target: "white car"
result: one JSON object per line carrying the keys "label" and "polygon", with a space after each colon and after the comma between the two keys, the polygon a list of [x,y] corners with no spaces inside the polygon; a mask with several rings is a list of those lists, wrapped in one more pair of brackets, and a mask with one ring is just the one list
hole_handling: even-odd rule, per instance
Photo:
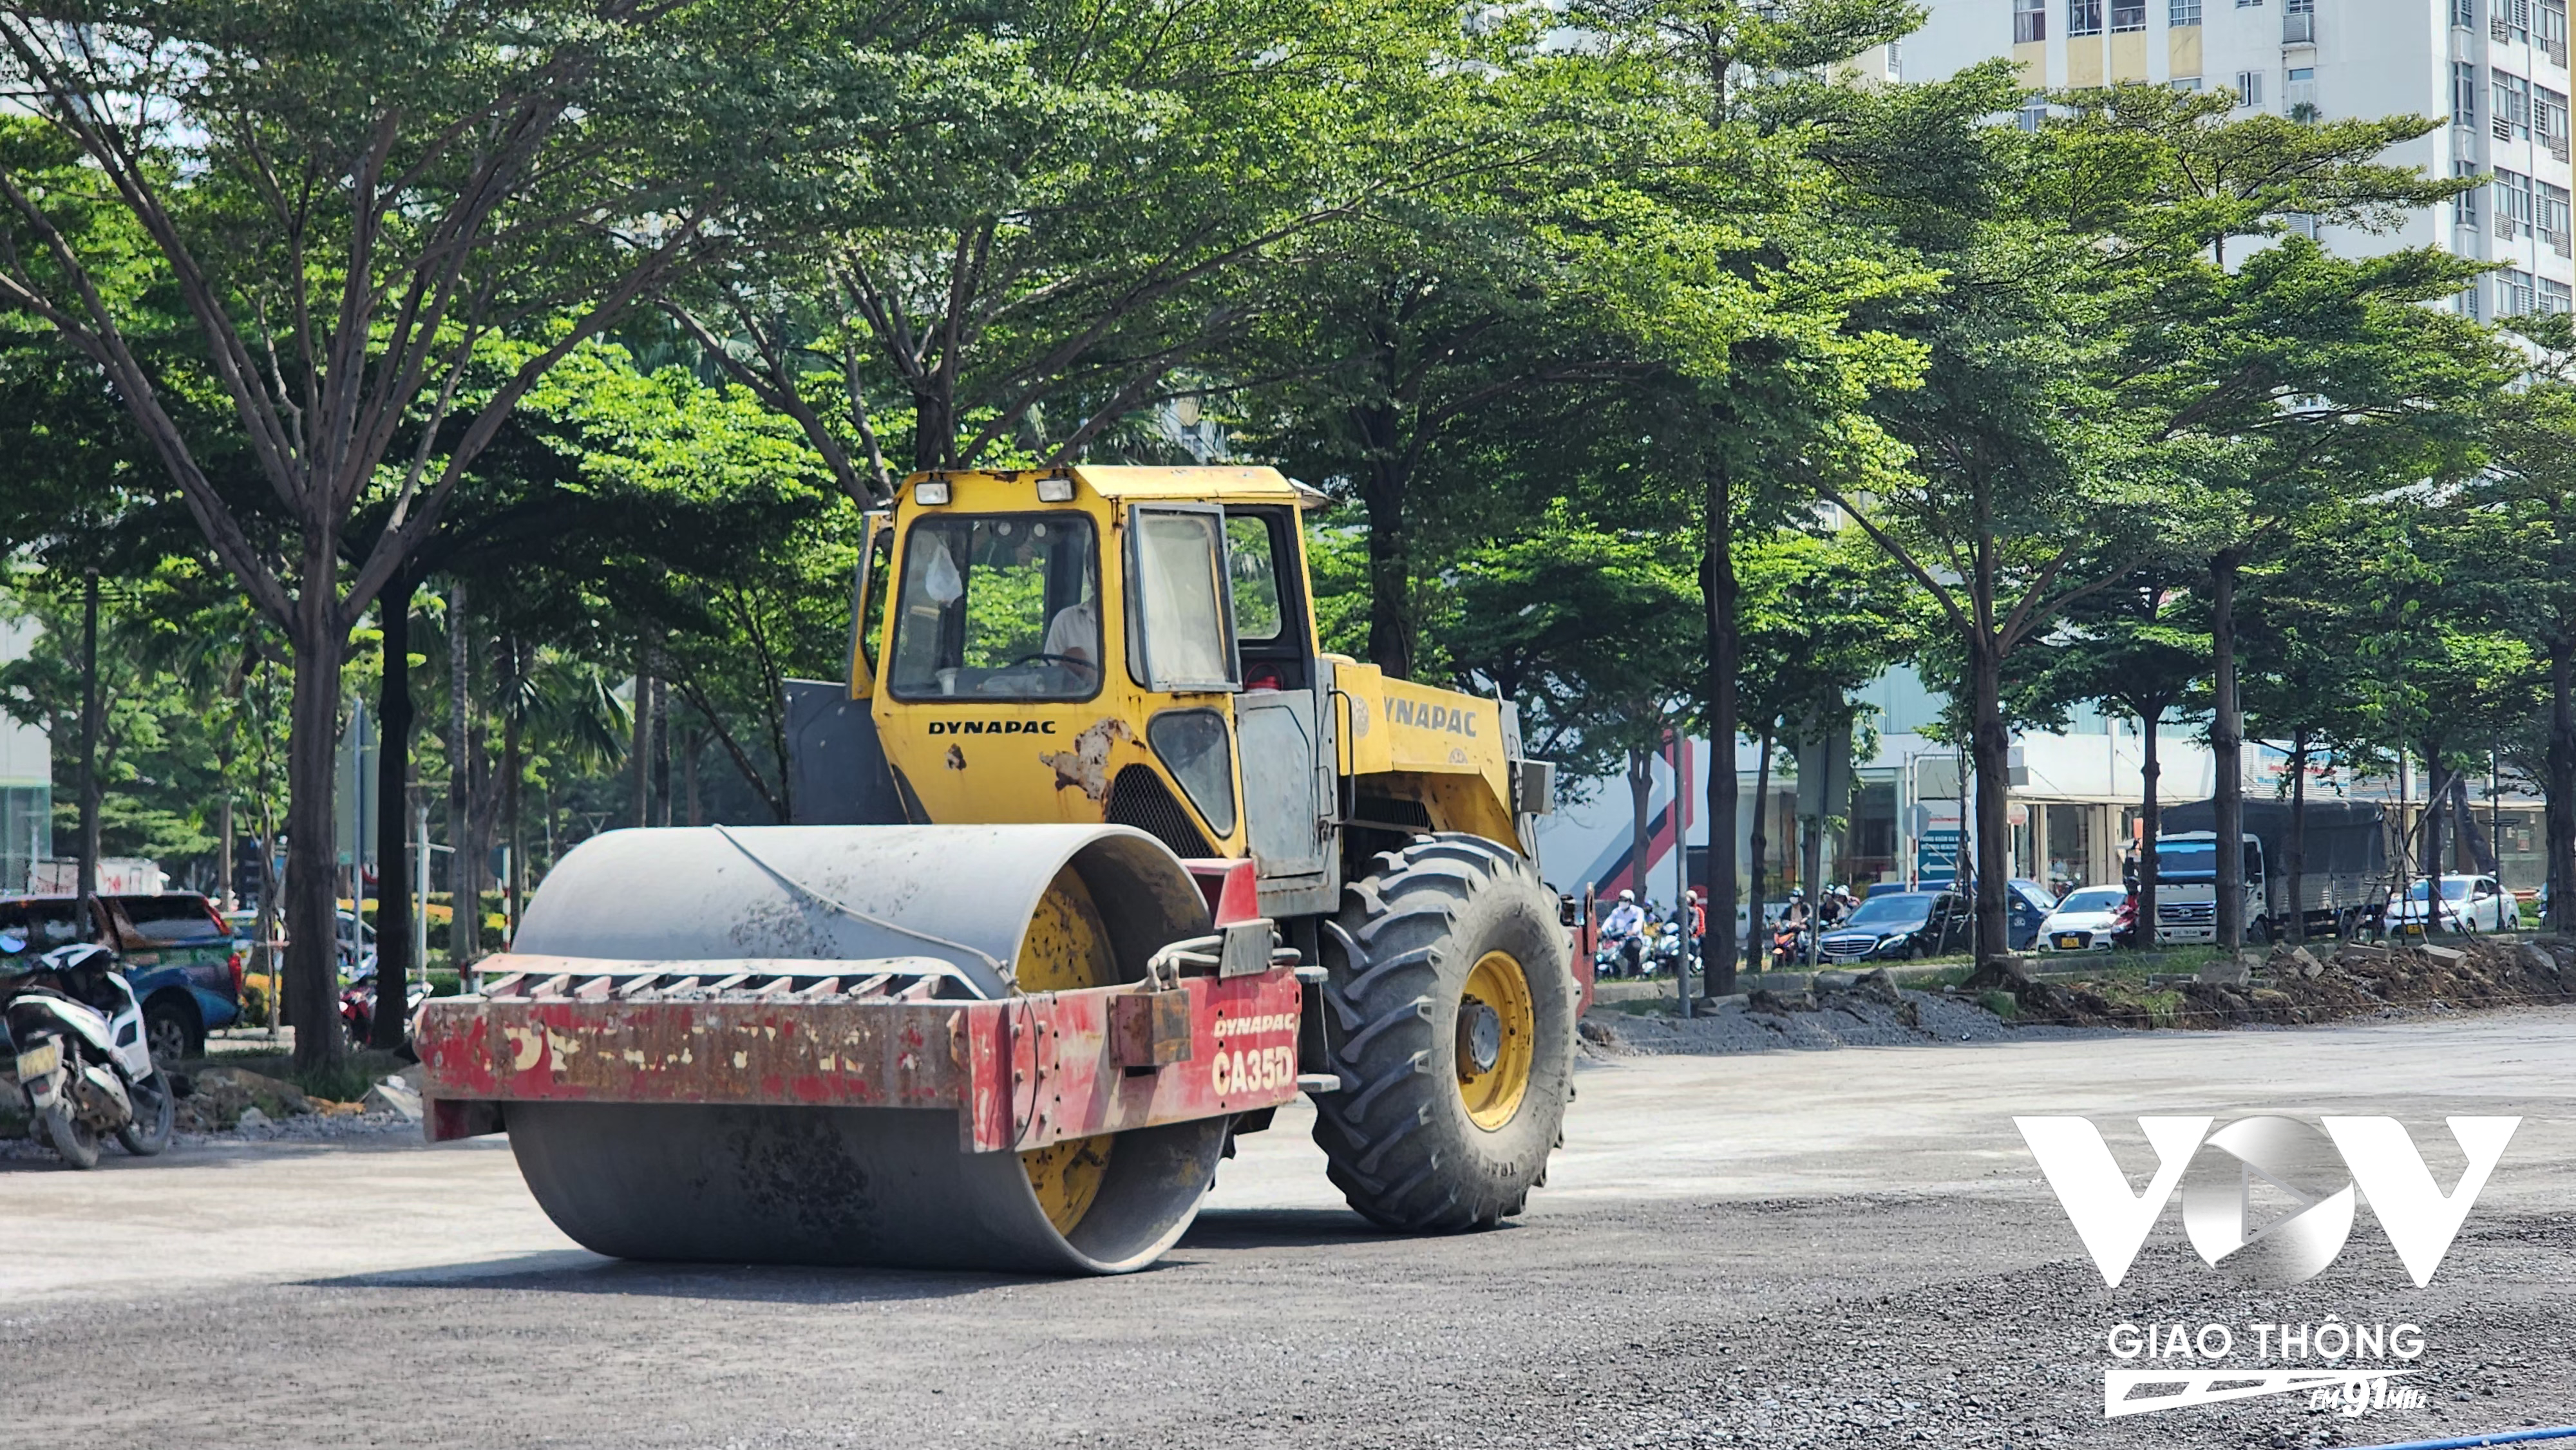
{"label": "white car", "polygon": [[2115,912],[2127,898],[2126,888],[2118,886],[2078,887],[2059,900],[2040,925],[2036,946],[2042,951],[2108,951],[2111,947]]}
{"label": "white car", "polygon": [[[2489,875],[2448,875],[2441,878],[2441,904],[2433,929],[2438,932],[2498,932],[2519,929],[2520,909],[2514,897]],[[2392,896],[2387,912],[2387,931],[2394,936],[2424,936],[2429,882],[2420,879],[2414,882],[2403,900]]]}

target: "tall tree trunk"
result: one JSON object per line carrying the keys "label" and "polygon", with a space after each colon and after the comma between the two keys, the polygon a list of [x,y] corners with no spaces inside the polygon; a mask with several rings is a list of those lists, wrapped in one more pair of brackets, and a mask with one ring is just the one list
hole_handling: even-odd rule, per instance
{"label": "tall tree trunk", "polygon": [[633,780],[634,824],[640,828],[651,824],[652,682],[655,660],[649,631],[639,649],[631,712],[632,740],[630,751]]}
{"label": "tall tree trunk", "polygon": [[[1766,893],[1766,857],[1768,846],[1765,805],[1767,801],[1775,734],[1772,723],[1767,721],[1761,727],[1757,760],[1757,774],[1747,856],[1748,879],[1745,959],[1747,970],[1759,972],[1766,967],[1768,945],[1762,924]],[[1712,987],[1710,995],[1719,995]]]}
{"label": "tall tree trunk", "polygon": [[503,837],[508,849],[508,878],[504,883],[510,927],[514,935],[522,916],[525,875],[525,853],[522,827],[523,759],[523,662],[520,642],[514,637],[507,642],[506,649],[511,685],[505,718],[502,787]]}
{"label": "tall tree trunk", "polygon": [[2441,878],[2448,871],[2444,860],[2443,809],[2450,786],[2450,771],[2440,763],[2435,750],[2425,749],[2423,753],[2427,785],[2421,830],[2420,874],[2426,881],[2426,900],[2425,929],[2428,937],[2450,918],[2442,897]]}
{"label": "tall tree trunk", "polygon": [[472,634],[469,625],[467,588],[460,579],[451,585],[448,630],[450,682],[448,762],[449,773],[448,880],[451,908],[449,951],[451,969],[463,974],[479,955],[481,861],[472,829],[474,780],[471,681]]}
{"label": "tall tree trunk", "polygon": [[[1732,508],[1731,473],[1724,458],[1713,459],[1704,480],[1701,584],[1708,644],[1706,692],[1710,713],[1711,762],[1705,796],[1709,826],[1708,910],[1711,927],[1702,940],[1702,966],[1708,995],[1725,996],[1735,991],[1736,955],[1726,931],[1735,919],[1738,899],[1738,861],[1736,845],[1740,790],[1734,755],[1740,731],[1738,680],[1740,662],[1739,589],[1731,548]],[[1758,906],[1747,919],[1748,951],[1760,939],[1761,927]]]}
{"label": "tall tree trunk", "polygon": [[2007,795],[2009,788],[2009,732],[2001,715],[2001,655],[1991,635],[1981,627],[1971,646],[1972,704],[1972,754],[1975,777],[1975,866],[1973,883],[1978,970],[2010,956],[2007,897]]}
{"label": "tall tree trunk", "polygon": [[2467,797],[2467,772],[2454,773],[2450,796],[2460,848],[2469,855],[2469,868],[2481,874],[2496,875],[2500,874],[2500,864],[2490,831],[2479,820]]}
{"label": "tall tree trunk", "polygon": [[98,892],[100,845],[100,774],[98,768],[98,739],[102,726],[97,650],[100,591],[98,571],[91,569],[84,574],[82,655],[83,699],[80,723],[80,754],[77,779],[78,843],[77,894],[85,900]]}
{"label": "tall tree trunk", "polygon": [[704,749],[705,737],[702,731],[693,730],[688,734],[683,757],[683,783],[687,823],[691,828],[704,825],[699,788],[699,758]]}
{"label": "tall tree trunk", "polygon": [[1651,787],[1651,753],[1631,748],[1627,774],[1632,810],[1631,860],[1627,878],[1642,907],[1647,894],[1650,837],[1649,818]]}
{"label": "tall tree trunk", "polygon": [[1370,577],[1370,629],[1368,647],[1371,660],[1390,678],[1410,679],[1414,664],[1415,634],[1410,587],[1410,540],[1406,517],[1408,479],[1400,459],[1382,457],[1372,462],[1363,492],[1368,525],[1368,561]]}
{"label": "tall tree trunk", "polygon": [[2547,887],[2550,906],[2542,928],[2561,933],[2576,931],[2576,632],[2568,632],[2550,641],[2551,713],[2547,746],[2544,812]]}
{"label": "tall tree trunk", "polygon": [[650,754],[652,765],[652,825],[667,827],[672,824],[672,791],[669,718],[669,691],[667,682],[657,672],[652,689],[652,733]]}
{"label": "tall tree trunk", "polygon": [[2243,859],[2242,750],[2243,725],[2237,675],[2234,605],[2240,554],[2232,550],[2221,552],[2212,562],[2213,721],[2210,734],[2213,757],[2215,833],[2217,837],[2214,927],[2220,948],[2231,951],[2243,946],[2246,926]]}
{"label": "tall tree trunk", "polygon": [[224,772],[224,793],[218,809],[218,831],[221,855],[219,859],[216,881],[217,900],[225,911],[238,910],[238,896],[235,880],[236,829],[235,802],[230,783],[230,772],[228,767]]}
{"label": "tall tree trunk", "polygon": [[2287,877],[2287,940],[2303,945],[2307,939],[2307,917],[2304,888],[2307,802],[2305,776],[2308,765],[2309,729],[2303,725],[2294,730],[2289,764],[2292,776],[2291,813],[2284,866]]}
{"label": "tall tree trunk", "polygon": [[2142,712],[2140,716],[2143,731],[2141,765],[2142,785],[2138,871],[2138,901],[2134,944],[2141,950],[2152,950],[2158,943],[2160,914],[2157,901],[2160,862],[2156,844],[2160,830],[2160,770],[2158,729],[2162,712],[2159,708],[2152,717]]}
{"label": "tall tree trunk", "polygon": [[288,741],[288,858],[284,892],[288,943],[285,995],[288,1020],[297,1028],[292,1062],[300,1070],[328,1067],[345,1057],[345,1034],[339,1029],[336,958],[335,825],[336,757],[340,723],[340,670],[346,639],[337,629],[332,560],[328,554],[308,563],[290,642],[293,678]]}
{"label": "tall tree trunk", "polygon": [[392,1048],[401,1044],[407,1027],[405,989],[416,964],[412,961],[411,824],[407,795],[415,713],[408,672],[409,617],[417,583],[408,569],[396,572],[377,604],[382,642],[379,699],[378,822],[379,891],[375,930],[377,961],[376,1003],[372,1016],[370,1040],[375,1047]]}

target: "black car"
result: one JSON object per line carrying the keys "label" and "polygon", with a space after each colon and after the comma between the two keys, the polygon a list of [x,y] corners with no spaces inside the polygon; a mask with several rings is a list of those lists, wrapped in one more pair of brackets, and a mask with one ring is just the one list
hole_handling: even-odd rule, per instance
{"label": "black car", "polygon": [[1970,909],[1963,899],[1947,891],[1874,892],[1845,919],[1822,937],[1818,945],[1820,958],[1837,965],[1862,960],[1913,960],[1966,948],[1970,928]]}

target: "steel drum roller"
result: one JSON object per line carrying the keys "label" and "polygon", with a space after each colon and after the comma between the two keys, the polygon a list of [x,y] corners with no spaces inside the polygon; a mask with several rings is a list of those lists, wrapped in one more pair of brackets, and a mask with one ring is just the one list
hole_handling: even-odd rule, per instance
{"label": "steel drum roller", "polygon": [[[508,1106],[507,1127],[520,1168],[543,1209],[569,1236],[595,1251],[624,1258],[1114,1272],[1147,1264],[1185,1231],[1214,1172],[1229,1124],[1220,1117],[1067,1142],[1023,1153],[963,1151],[954,1113],[940,1110],[522,1101]],[[1210,930],[1205,900],[1175,856],[1143,832],[1116,826],[998,825],[630,829],[596,836],[565,855],[529,908],[511,949],[527,955],[669,962],[801,959],[825,963],[932,957],[956,969],[940,995],[980,999],[1140,980],[1159,947]]]}

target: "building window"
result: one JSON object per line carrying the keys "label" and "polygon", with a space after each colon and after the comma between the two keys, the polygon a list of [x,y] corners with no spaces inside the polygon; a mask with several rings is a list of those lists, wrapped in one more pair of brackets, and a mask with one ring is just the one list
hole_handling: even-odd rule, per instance
{"label": "building window", "polygon": [[2457,295],[2456,302],[2458,312],[2472,320],[2482,320],[2482,312],[2480,302],[2480,284],[2473,282],[2469,287]]}
{"label": "building window", "polygon": [[2499,238],[2511,240],[2531,228],[2535,219],[2531,178],[2512,171],[2500,168],[2495,171],[2493,184],[2495,232]]}
{"label": "building window", "polygon": [[2034,101],[2024,105],[2016,115],[2016,124],[2019,129],[2034,133],[2041,130],[2048,117],[2048,108],[2044,102]]}
{"label": "building window", "polygon": [[2537,280],[2538,310],[2544,313],[2555,313],[2564,314],[2576,309],[2576,289],[2572,289],[2568,283],[2555,281],[2544,277]]}
{"label": "building window", "polygon": [[2042,42],[2047,38],[2046,15],[2046,0],[2014,0],[2014,43],[2019,44]]}
{"label": "building window", "polygon": [[2283,19],[2283,44],[2308,44],[2315,42],[2315,21],[2314,0],[2285,0]]}
{"label": "building window", "polygon": [[2202,0],[2168,0],[2168,26],[2175,28],[2200,26],[2202,22]]}
{"label": "building window", "polygon": [[2490,35],[2493,40],[2517,43],[2528,43],[2530,39],[2530,0],[2493,0],[2490,9]]}
{"label": "building window", "polygon": [[2469,62],[2454,62],[2452,66],[2452,104],[2454,125],[2474,127],[2478,124],[2477,105],[2479,87],[2476,67]]}
{"label": "building window", "polygon": [[2068,0],[2068,35],[2073,36],[2088,36],[2101,34],[2103,29],[2103,0]]}
{"label": "building window", "polygon": [[2562,257],[2571,256],[2571,247],[2570,224],[2570,194],[2569,189],[2536,179],[2533,188],[2533,224],[2540,241]]}
{"label": "building window", "polygon": [[2450,9],[2450,23],[2455,28],[2474,30],[2476,26],[2475,13],[2475,0],[2451,0]]}
{"label": "building window", "polygon": [[2169,81],[2169,87],[2180,92],[2197,93],[2203,89],[2203,78],[2196,76],[2175,78]]}
{"label": "building window", "polygon": [[2535,84],[2532,88],[2533,132],[2554,158],[2563,162],[2569,160],[2569,98],[2563,93]]}
{"label": "building window", "polygon": [[2116,33],[2142,31],[2146,29],[2147,0],[2111,0],[2111,30]]}
{"label": "building window", "polygon": [[2285,113],[2298,120],[2311,121],[2317,119],[2317,88],[2314,67],[2293,67],[2286,71],[2283,97]]}
{"label": "building window", "polygon": [[2496,274],[2497,289],[2496,314],[2499,318],[2530,315],[2539,309],[2534,275],[2515,269],[2507,269]]}
{"label": "building window", "polygon": [[2568,65],[2568,26],[2565,0],[2543,0],[2539,13],[2539,28],[2538,43],[2553,64],[2563,68]]}
{"label": "building window", "polygon": [[2492,72],[2491,99],[2492,130],[2497,139],[2529,138],[2530,132],[2530,83],[2524,78],[2497,69]]}
{"label": "building window", "polygon": [[[2469,187],[2455,194],[2453,202],[2453,220],[2456,225],[2474,228],[2479,225],[2479,195],[2485,189],[2483,185]],[[2454,179],[2467,179],[2479,175],[2478,168],[2470,162],[2456,160],[2451,164]]]}
{"label": "building window", "polygon": [[2259,106],[2263,104],[2265,72],[2261,70],[2245,70],[2237,73],[2235,87],[2239,106]]}
{"label": "building window", "polygon": [[2236,0],[2236,8],[2257,8],[2262,4],[2262,0]]}

